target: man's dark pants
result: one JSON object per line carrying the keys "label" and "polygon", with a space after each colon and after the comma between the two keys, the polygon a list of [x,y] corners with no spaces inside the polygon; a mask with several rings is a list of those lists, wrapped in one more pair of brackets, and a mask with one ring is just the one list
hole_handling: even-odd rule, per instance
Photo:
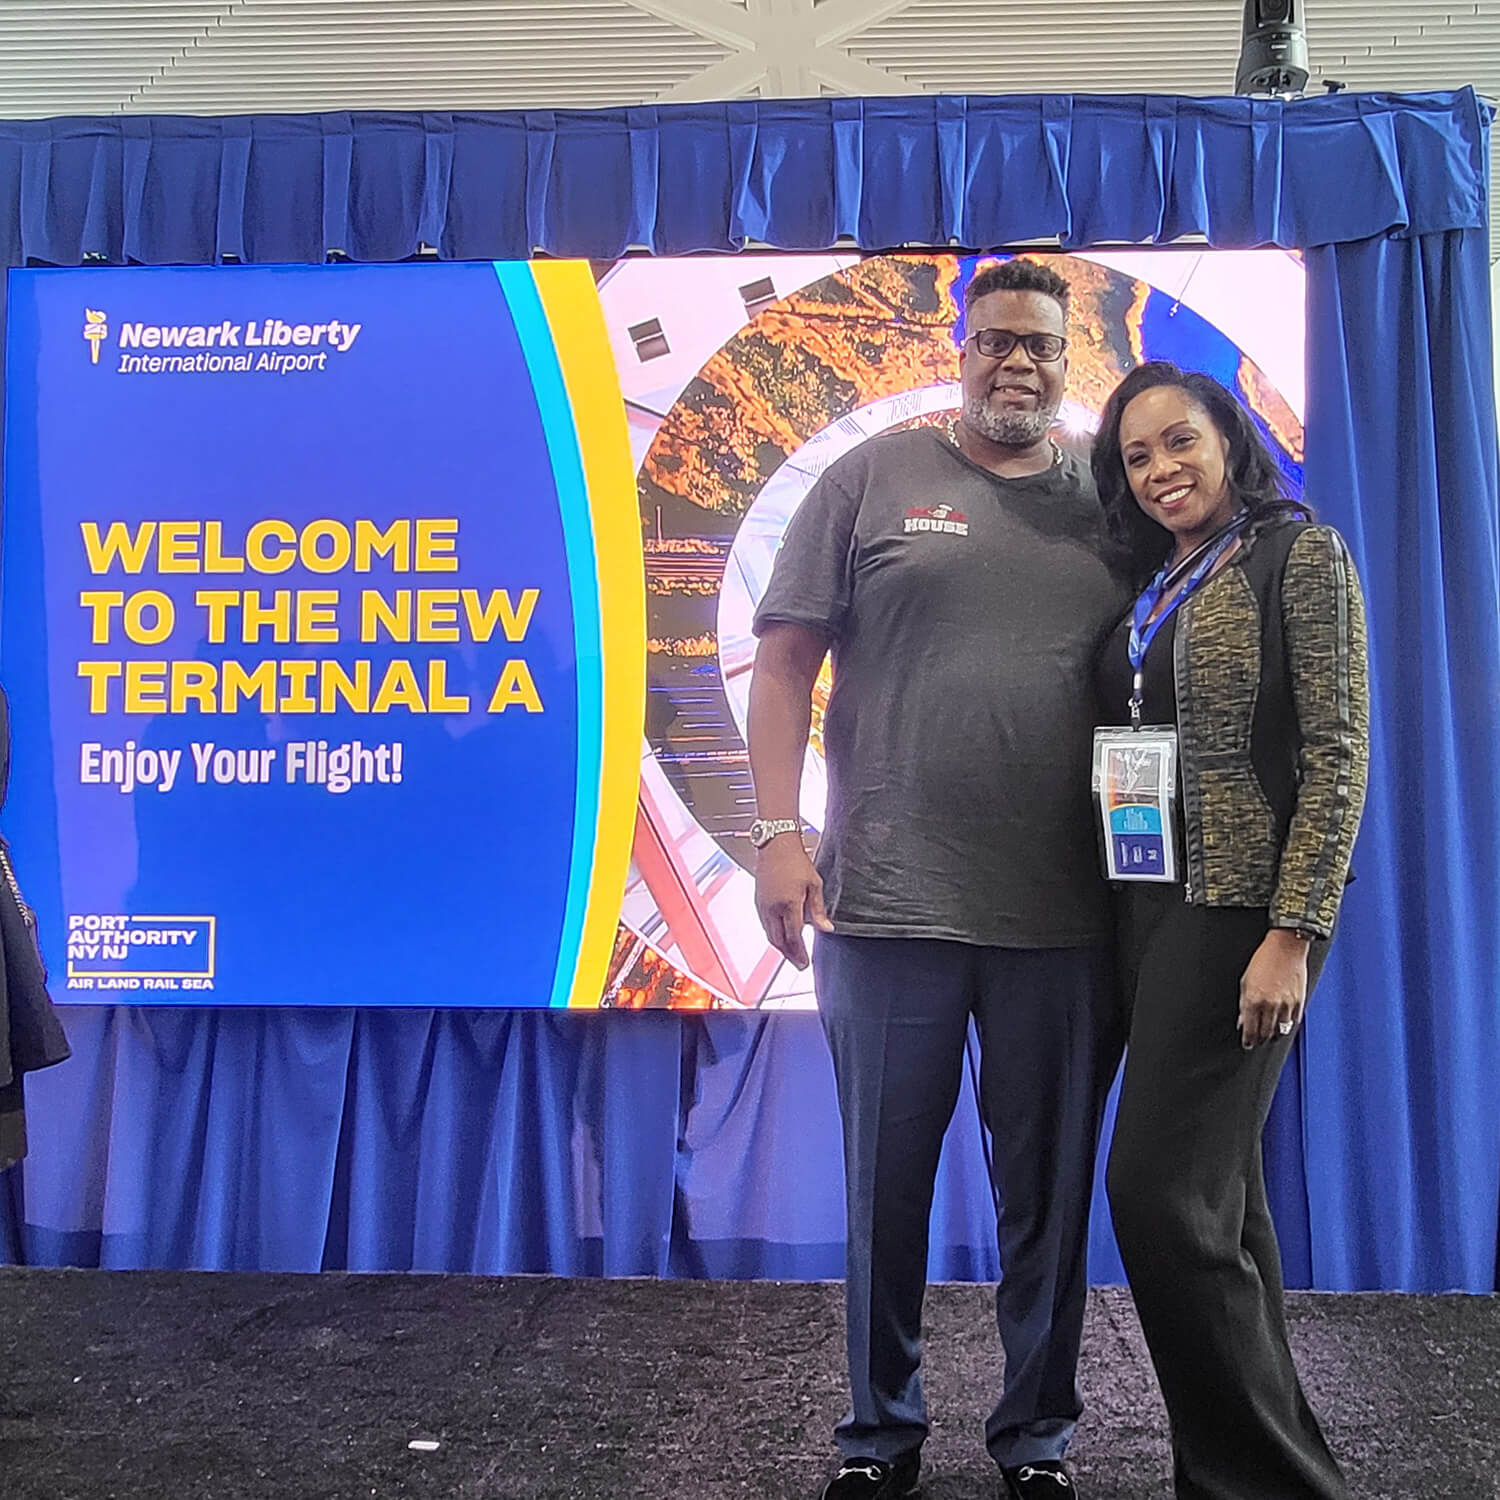
{"label": "man's dark pants", "polygon": [[820,1017],[832,1052],[843,1124],[847,1203],[847,1342],[853,1407],[834,1434],[842,1454],[890,1459],[921,1444],[929,1430],[919,1368],[931,1203],[941,1143],[959,1092],[968,1022],[972,1015],[981,1041],[979,1105],[992,1137],[1002,1281],[996,1294],[997,1323],[1005,1355],[1005,1388],[985,1427],[991,1457],[1006,1467],[1063,1456],[1082,1407],[1075,1374],[1085,1305],[1087,1226],[1095,1155],[1104,1102],[1122,1047],[1110,948],[1008,949],[937,940],[823,935],[815,942],[814,967]]}

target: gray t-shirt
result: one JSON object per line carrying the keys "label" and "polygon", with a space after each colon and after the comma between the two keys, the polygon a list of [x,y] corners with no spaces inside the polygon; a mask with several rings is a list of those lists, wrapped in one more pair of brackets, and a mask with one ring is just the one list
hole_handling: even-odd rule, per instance
{"label": "gray t-shirt", "polygon": [[877,436],[828,468],[805,499],[787,531],[754,627],[786,621],[826,633],[833,652],[833,685],[823,728],[830,799],[817,861],[835,930],[852,935],[937,938],[1010,948],[1072,947],[1109,939],[1107,892],[1099,872],[1090,795],[1093,656],[1128,601],[1127,591],[1100,559],[1099,504],[1086,464],[1071,454],[1042,474],[1008,481],[987,472],[931,428]]}

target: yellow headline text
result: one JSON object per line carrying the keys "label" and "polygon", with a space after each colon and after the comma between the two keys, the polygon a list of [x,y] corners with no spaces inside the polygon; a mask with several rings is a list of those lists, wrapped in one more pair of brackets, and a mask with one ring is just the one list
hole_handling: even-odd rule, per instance
{"label": "yellow headline text", "polygon": [[282,519],[265,519],[252,524],[238,541],[226,539],[222,521],[145,521],[132,525],[113,520],[102,532],[97,522],[80,523],[89,570],[99,576],[116,568],[125,573],[193,574],[282,573],[299,564],[312,573],[331,574],[349,569],[358,574],[374,571],[378,559],[394,573],[457,572],[458,520],[451,518],[396,519],[383,527],[368,519],[351,523],[321,518],[298,527]]}
{"label": "yellow headline text", "polygon": [[[366,659],[343,664],[331,660],[264,660],[246,664],[232,660],[217,664],[198,661],[79,661],[78,674],[87,684],[90,714],[120,711],[128,715],[171,713],[234,714],[243,706],[267,714],[385,713],[398,708],[414,713],[462,714],[474,707],[470,695],[449,691],[446,662],[440,658],[419,662],[398,659],[376,665]],[[517,658],[505,661],[484,709],[489,713],[502,713],[513,707],[532,714],[544,710],[527,661]]]}

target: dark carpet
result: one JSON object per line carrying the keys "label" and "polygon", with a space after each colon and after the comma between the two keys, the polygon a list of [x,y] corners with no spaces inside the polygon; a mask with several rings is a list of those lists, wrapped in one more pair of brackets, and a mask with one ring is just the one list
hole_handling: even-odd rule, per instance
{"label": "dark carpet", "polygon": [[[815,1496],[831,1464],[830,1428],[842,1405],[842,1299],[838,1286],[431,1277],[119,1273],[0,1270],[0,1498],[13,1500],[343,1500],[644,1497],[648,1500],[780,1500]],[[1361,1500],[1500,1494],[1500,1298],[1300,1295],[1289,1299],[1293,1341],[1310,1395]],[[1128,1296],[1104,1289],[1091,1295],[1082,1378],[1089,1406],[1073,1449],[1083,1500],[1128,1500],[1170,1494],[1164,1415]],[[930,1292],[927,1390],[934,1417],[923,1491],[928,1500],[994,1500],[997,1482],[981,1444],[982,1419],[1000,1373],[986,1289],[945,1285]],[[411,1451],[412,1439],[438,1442],[436,1452]]]}

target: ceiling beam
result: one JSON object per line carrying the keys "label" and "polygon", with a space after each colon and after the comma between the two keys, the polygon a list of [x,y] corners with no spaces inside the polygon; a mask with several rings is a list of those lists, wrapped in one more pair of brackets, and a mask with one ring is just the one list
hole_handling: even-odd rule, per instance
{"label": "ceiling beam", "polygon": [[749,93],[767,79],[767,67],[765,61],[758,53],[748,51],[737,53],[711,66],[658,95],[655,103],[694,102],[735,98]]}
{"label": "ceiling beam", "polygon": [[888,94],[908,91],[904,81],[871,63],[851,58],[840,44],[861,31],[906,9],[914,0],[806,0],[747,0],[743,9],[724,0],[628,0],[634,8],[731,49],[736,54],[694,76],[661,97],[673,101],[735,97],[759,86],[772,95],[782,97],[813,95],[825,86],[851,94]]}
{"label": "ceiling beam", "polygon": [[815,33],[815,43],[820,49],[838,45],[911,7],[916,0],[824,0],[812,10]]}
{"label": "ceiling beam", "polygon": [[627,0],[632,8],[679,26],[686,30],[730,48],[743,51],[755,51],[764,41],[764,30],[758,19],[747,10],[720,0]]}
{"label": "ceiling beam", "polygon": [[815,80],[850,95],[895,95],[921,93],[925,91],[898,76],[830,47],[816,49],[807,61],[806,68]]}

